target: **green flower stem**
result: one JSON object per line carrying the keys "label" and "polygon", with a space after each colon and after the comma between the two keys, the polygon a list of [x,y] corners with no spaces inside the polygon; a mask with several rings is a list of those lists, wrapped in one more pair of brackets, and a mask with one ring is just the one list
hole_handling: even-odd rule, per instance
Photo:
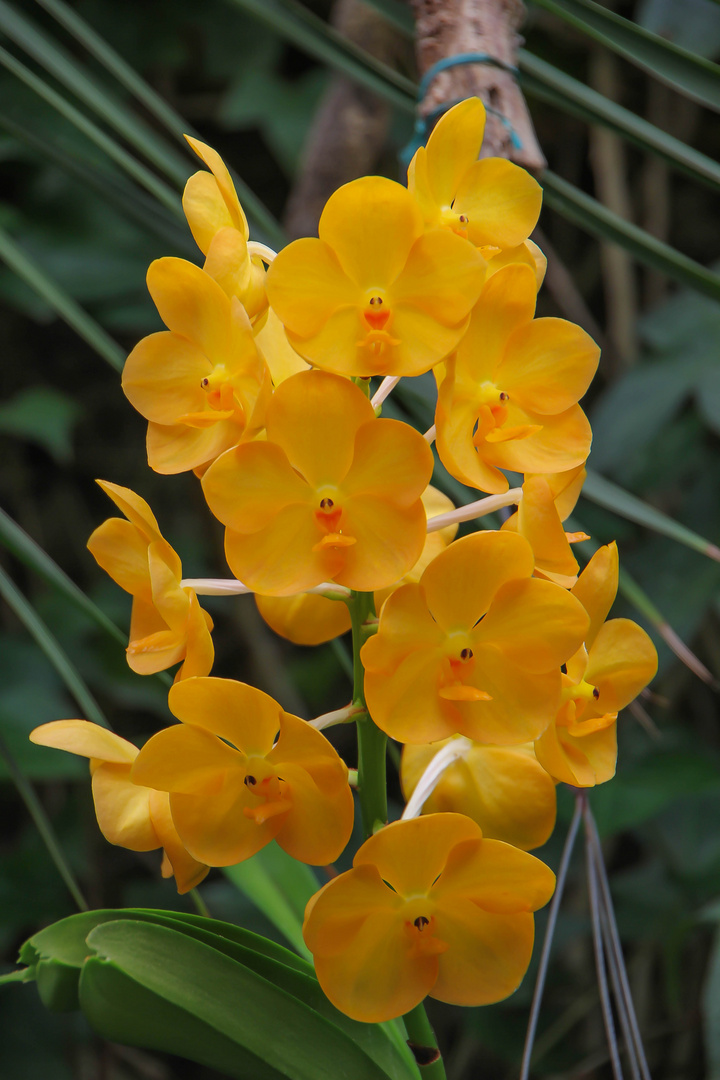
{"label": "green flower stem", "polygon": [[423,1080],[446,1080],[446,1074],[443,1060],[438,1047],[435,1035],[426,1013],[424,1003],[420,1002],[417,1006],[403,1017],[410,1047],[420,1068]]}
{"label": "green flower stem", "polygon": [[376,629],[376,624],[368,626],[368,619],[374,618],[374,598],[372,593],[354,592],[348,604],[352,623],[353,659],[353,705],[360,705],[365,711],[357,719],[358,755],[358,788],[365,839],[369,838],[378,826],[384,825],[387,821],[386,746],[387,737],[374,723],[367,712],[364,691],[364,670],[360,656],[362,645]]}

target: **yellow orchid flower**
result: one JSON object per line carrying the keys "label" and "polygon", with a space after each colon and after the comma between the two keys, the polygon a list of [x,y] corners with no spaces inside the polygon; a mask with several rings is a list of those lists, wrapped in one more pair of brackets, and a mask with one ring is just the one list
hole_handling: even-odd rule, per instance
{"label": "yellow orchid flower", "polygon": [[460,814],[437,814],[389,824],[364,843],[354,858],[353,868],[330,882],[308,902],[303,931],[307,946],[312,951],[319,983],[333,1005],[356,1020],[379,1023],[409,1012],[427,995],[448,1003],[470,1006],[493,1003],[510,995],[520,984],[531,958],[534,934],[533,912],[548,902],[554,890],[555,875],[535,857],[494,839],[484,839],[478,825]]}
{"label": "yellow orchid flower", "polygon": [[194,590],[181,587],[182,565],[176,553],[162,536],[155,518],[146,502],[128,488],[98,480],[98,484],[124,514],[126,519],[112,518],[107,520],[92,533],[87,546],[98,563],[118,585],[133,596],[129,646],[127,650],[128,665],[139,674],[154,674],[183,660],[175,680],[209,673],[214,659],[214,650],[210,633],[213,624],[210,616],[200,607]]}
{"label": "yellow orchid flower", "polygon": [[129,776],[139,750],[133,744],[99,725],[82,720],[70,719],[46,723],[33,730],[28,738],[35,744],[57,748],[90,759],[93,798],[99,827],[104,836],[110,843],[139,853],[163,848],[162,877],[175,876],[178,893],[183,894],[195,887],[207,875],[209,867],[193,858],[184,847],[173,824],[167,793],[136,785]]}
{"label": "yellow orchid flower", "polygon": [[561,524],[574,508],[586,476],[585,466],[580,466],[573,470],[544,476],[527,474],[522,487],[523,495],[517,511],[502,524],[502,530],[517,531],[530,542],[535,558],[535,574],[549,579],[566,588],[571,588],[577,580],[579,566],[571,549],[570,544],[589,538],[586,533],[566,533]]}
{"label": "yellow orchid flower", "polygon": [[349,840],[353,821],[353,802],[347,768],[327,739],[304,720],[283,711],[272,698],[251,686],[228,679],[196,678],[174,684],[169,695],[169,708],[181,723],[156,734],[145,744],[133,765],[133,782],[168,792],[173,819],[183,843],[194,857],[214,866],[231,865],[248,858],[274,838],[294,859],[323,866],[337,859]]}
{"label": "yellow orchid flower", "polygon": [[534,560],[529,543],[518,534],[486,531],[457,540],[431,562],[417,584],[404,585],[387,600],[381,612],[378,632],[362,647],[367,705],[376,724],[393,738],[405,743],[429,743],[458,733],[478,742],[500,745],[517,745],[536,739],[555,716],[561,695],[561,664],[576,652],[586,633],[588,618],[581,603],[554,583],[533,578]]}
{"label": "yellow orchid flower", "polygon": [[444,228],[470,240],[490,263],[499,255],[508,254],[511,261],[530,261],[535,253],[524,245],[537,222],[542,205],[542,188],[527,171],[503,158],[478,158],[483,138],[486,115],[485,108],[479,98],[473,97],[459,103],[445,113],[436,124],[425,146],[418,149],[408,168],[408,188],[418,201],[426,228]]}
{"label": "yellow orchid flower", "polygon": [[[259,612],[271,628],[281,636],[299,645],[317,645],[331,640],[349,631],[351,627],[351,618],[346,604],[316,594],[303,593],[288,597],[279,597],[254,594]],[[382,605],[394,589],[405,583],[418,580],[428,563],[453,540],[457,529],[458,525],[452,525],[442,530],[427,534],[424,547],[420,557],[411,570],[393,586],[376,591],[374,601],[376,611],[380,611]],[[450,499],[430,484],[421,498],[428,518],[453,510],[455,506]]]}
{"label": "yellow orchid flower", "polygon": [[[509,747],[485,746],[468,741],[461,754],[444,772],[423,807],[423,813],[455,812],[468,816],[479,825],[485,838],[499,840],[526,851],[543,845],[549,838],[554,828],[556,816],[556,784],[536,759],[532,744]],[[401,767],[401,782],[405,799],[409,800],[425,770],[440,749],[454,740],[444,740],[433,744],[405,745],[402,752]]]}
{"label": "yellow orchid flower", "polygon": [[206,258],[203,269],[219,284],[228,297],[237,296],[250,318],[253,322],[268,309],[265,287],[265,271],[262,259],[248,248],[249,232],[248,223],[229,173],[221,157],[215,150],[198,140],[186,135],[185,139],[211,172],[199,171],[191,176],[185,187],[182,203],[193,237]]}
{"label": "yellow orchid flower", "polygon": [[345,184],[330,197],[319,221],[319,237],[296,240],[280,252],[266,274],[269,303],[284,325],[291,345],[309,362],[324,370],[348,376],[393,375],[419,375],[452,352],[466,329],[469,313],[480,292],[486,265],[472,245],[449,232],[438,230],[426,234],[416,201],[404,187],[383,177],[367,177]]}
{"label": "yellow orchid flower", "polygon": [[534,318],[536,296],[535,277],[528,266],[511,264],[489,278],[474,309],[467,332],[454,355],[447,361],[439,389],[436,413],[437,449],[444,466],[461,482],[496,495],[508,490],[508,480],[499,469],[544,474],[569,470],[584,464],[590,451],[591,428],[578,403],[596,371],[600,349],[580,327],[559,318]]}
{"label": "yellow orchid flower", "polygon": [[649,637],[636,623],[624,618],[604,622],[616,595],[618,583],[618,557],[616,543],[597,550],[571,591],[582,602],[590,618],[590,628],[584,644],[567,663],[563,681],[561,707],[554,722],[534,744],[539,763],[556,779],[578,787],[590,787],[611,779],[615,773],[617,754],[616,720],[618,712],[629,704],[651,680],[657,671],[657,653]]}
{"label": "yellow orchid flower", "polygon": [[238,299],[230,300],[210,276],[190,262],[176,258],[162,258],[152,263],[147,274],[148,289],[168,330],[145,336],[128,356],[123,373],[122,388],[133,406],[149,421],[147,441],[148,463],[157,472],[171,474],[203,468],[224,451],[246,438],[253,438],[262,428],[266,404],[271,391],[270,374],[256,347],[250,323]]}
{"label": "yellow orchid flower", "polygon": [[266,420],[267,440],[243,443],[217,459],[204,475],[203,488],[210,510],[227,526],[225,548],[230,569],[250,590],[285,597],[331,580],[363,592],[385,587],[397,581],[418,560],[425,540],[426,518],[420,497],[430,478],[434,462],[428,444],[414,429],[398,421],[378,419],[363,392],[349,380],[317,370],[293,375],[277,388],[268,406]]}

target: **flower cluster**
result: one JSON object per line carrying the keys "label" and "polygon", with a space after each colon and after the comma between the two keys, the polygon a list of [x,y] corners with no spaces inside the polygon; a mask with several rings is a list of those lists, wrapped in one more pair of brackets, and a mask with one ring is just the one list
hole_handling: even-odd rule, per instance
{"label": "flower cluster", "polygon": [[[535,317],[545,258],[530,238],[540,211],[541,189],[525,171],[502,159],[478,159],[484,124],[483,104],[472,98],[449,110],[410,164],[407,188],[381,176],[354,180],[330,196],[316,238],[297,239],[278,254],[252,240],[226,166],[210,147],[188,140],[207,168],[189,179],[182,204],[205,264],[163,257],[148,269],[148,288],[167,330],[144,337],[128,356],[122,384],[129,401],[148,421],[147,462],[159,474],[195,472],[210,511],[224,526],[229,579],[183,580],[181,565],[144,500],[114,483],[101,485],[126,517],[107,520],[89,539],[93,557],[134,598],[127,662],[142,675],[180,664],[167,704],[179,722],[153,735],[141,748],[79,719],[42,725],[32,739],[89,757],[98,822],[108,840],[141,852],[160,847],[181,892],[193,887],[211,867],[235,864],[274,840],[292,857],[318,866],[334,862],[350,840],[355,810],[348,769],[321,730],[337,722],[355,722],[358,730],[358,795],[366,837],[349,871],[333,878],[308,904],[304,932],[322,988],[336,1006],[359,1021],[382,1021],[412,1010],[428,994],[450,1003],[476,1005],[497,1001],[518,987],[531,957],[534,913],[554,892],[553,873],[528,851],[547,841],[555,822],[555,785],[592,786],[615,774],[617,714],[652,680],[658,659],[646,632],[625,618],[606,621],[618,585],[616,546],[600,547],[581,575],[571,545],[587,536],[563,529],[582,488],[592,435],[580,402],[594,374],[600,350],[582,329],[562,319]],[[198,593],[255,593],[258,609],[276,633],[309,646],[353,630],[355,689],[352,705],[309,722],[288,713],[269,696],[246,684],[213,676],[212,621],[199,605]],[[383,403],[399,379],[432,371],[437,388],[434,425],[423,435],[404,420],[381,417]],[[402,820],[387,824],[384,770],[386,736],[403,744],[401,780],[408,803]],[[459,509],[431,483],[436,464],[432,443],[447,473],[487,497]],[[500,526],[456,538],[457,525],[503,507],[518,507]]]}

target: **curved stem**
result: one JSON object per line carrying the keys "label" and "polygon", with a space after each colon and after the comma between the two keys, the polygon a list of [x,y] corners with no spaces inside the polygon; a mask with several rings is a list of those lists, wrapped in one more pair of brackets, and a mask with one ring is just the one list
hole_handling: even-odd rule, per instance
{"label": "curved stem", "polygon": [[421,1070],[423,1080],[446,1080],[446,1074],[443,1060],[438,1047],[435,1035],[426,1013],[424,1003],[420,1002],[417,1006],[403,1017],[408,1037],[408,1044]]}
{"label": "curved stem", "polygon": [[609,991],[601,922],[596,864],[591,844],[588,825],[586,839],[587,875],[590,904],[598,986],[614,1080],[623,1080],[623,1073]]}

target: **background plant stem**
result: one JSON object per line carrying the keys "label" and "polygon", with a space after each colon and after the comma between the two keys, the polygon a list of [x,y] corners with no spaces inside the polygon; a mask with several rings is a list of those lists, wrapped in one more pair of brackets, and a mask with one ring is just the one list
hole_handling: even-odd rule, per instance
{"label": "background plant stem", "polygon": [[[358,757],[358,789],[365,840],[373,834],[376,824],[386,824],[387,818],[386,748],[387,737],[374,723],[366,711],[357,721]],[[366,708],[364,692],[364,670],[360,656],[361,648],[371,631],[366,624],[367,617],[374,615],[374,598],[372,593],[354,592],[349,605],[352,624],[353,656],[353,704]]]}

